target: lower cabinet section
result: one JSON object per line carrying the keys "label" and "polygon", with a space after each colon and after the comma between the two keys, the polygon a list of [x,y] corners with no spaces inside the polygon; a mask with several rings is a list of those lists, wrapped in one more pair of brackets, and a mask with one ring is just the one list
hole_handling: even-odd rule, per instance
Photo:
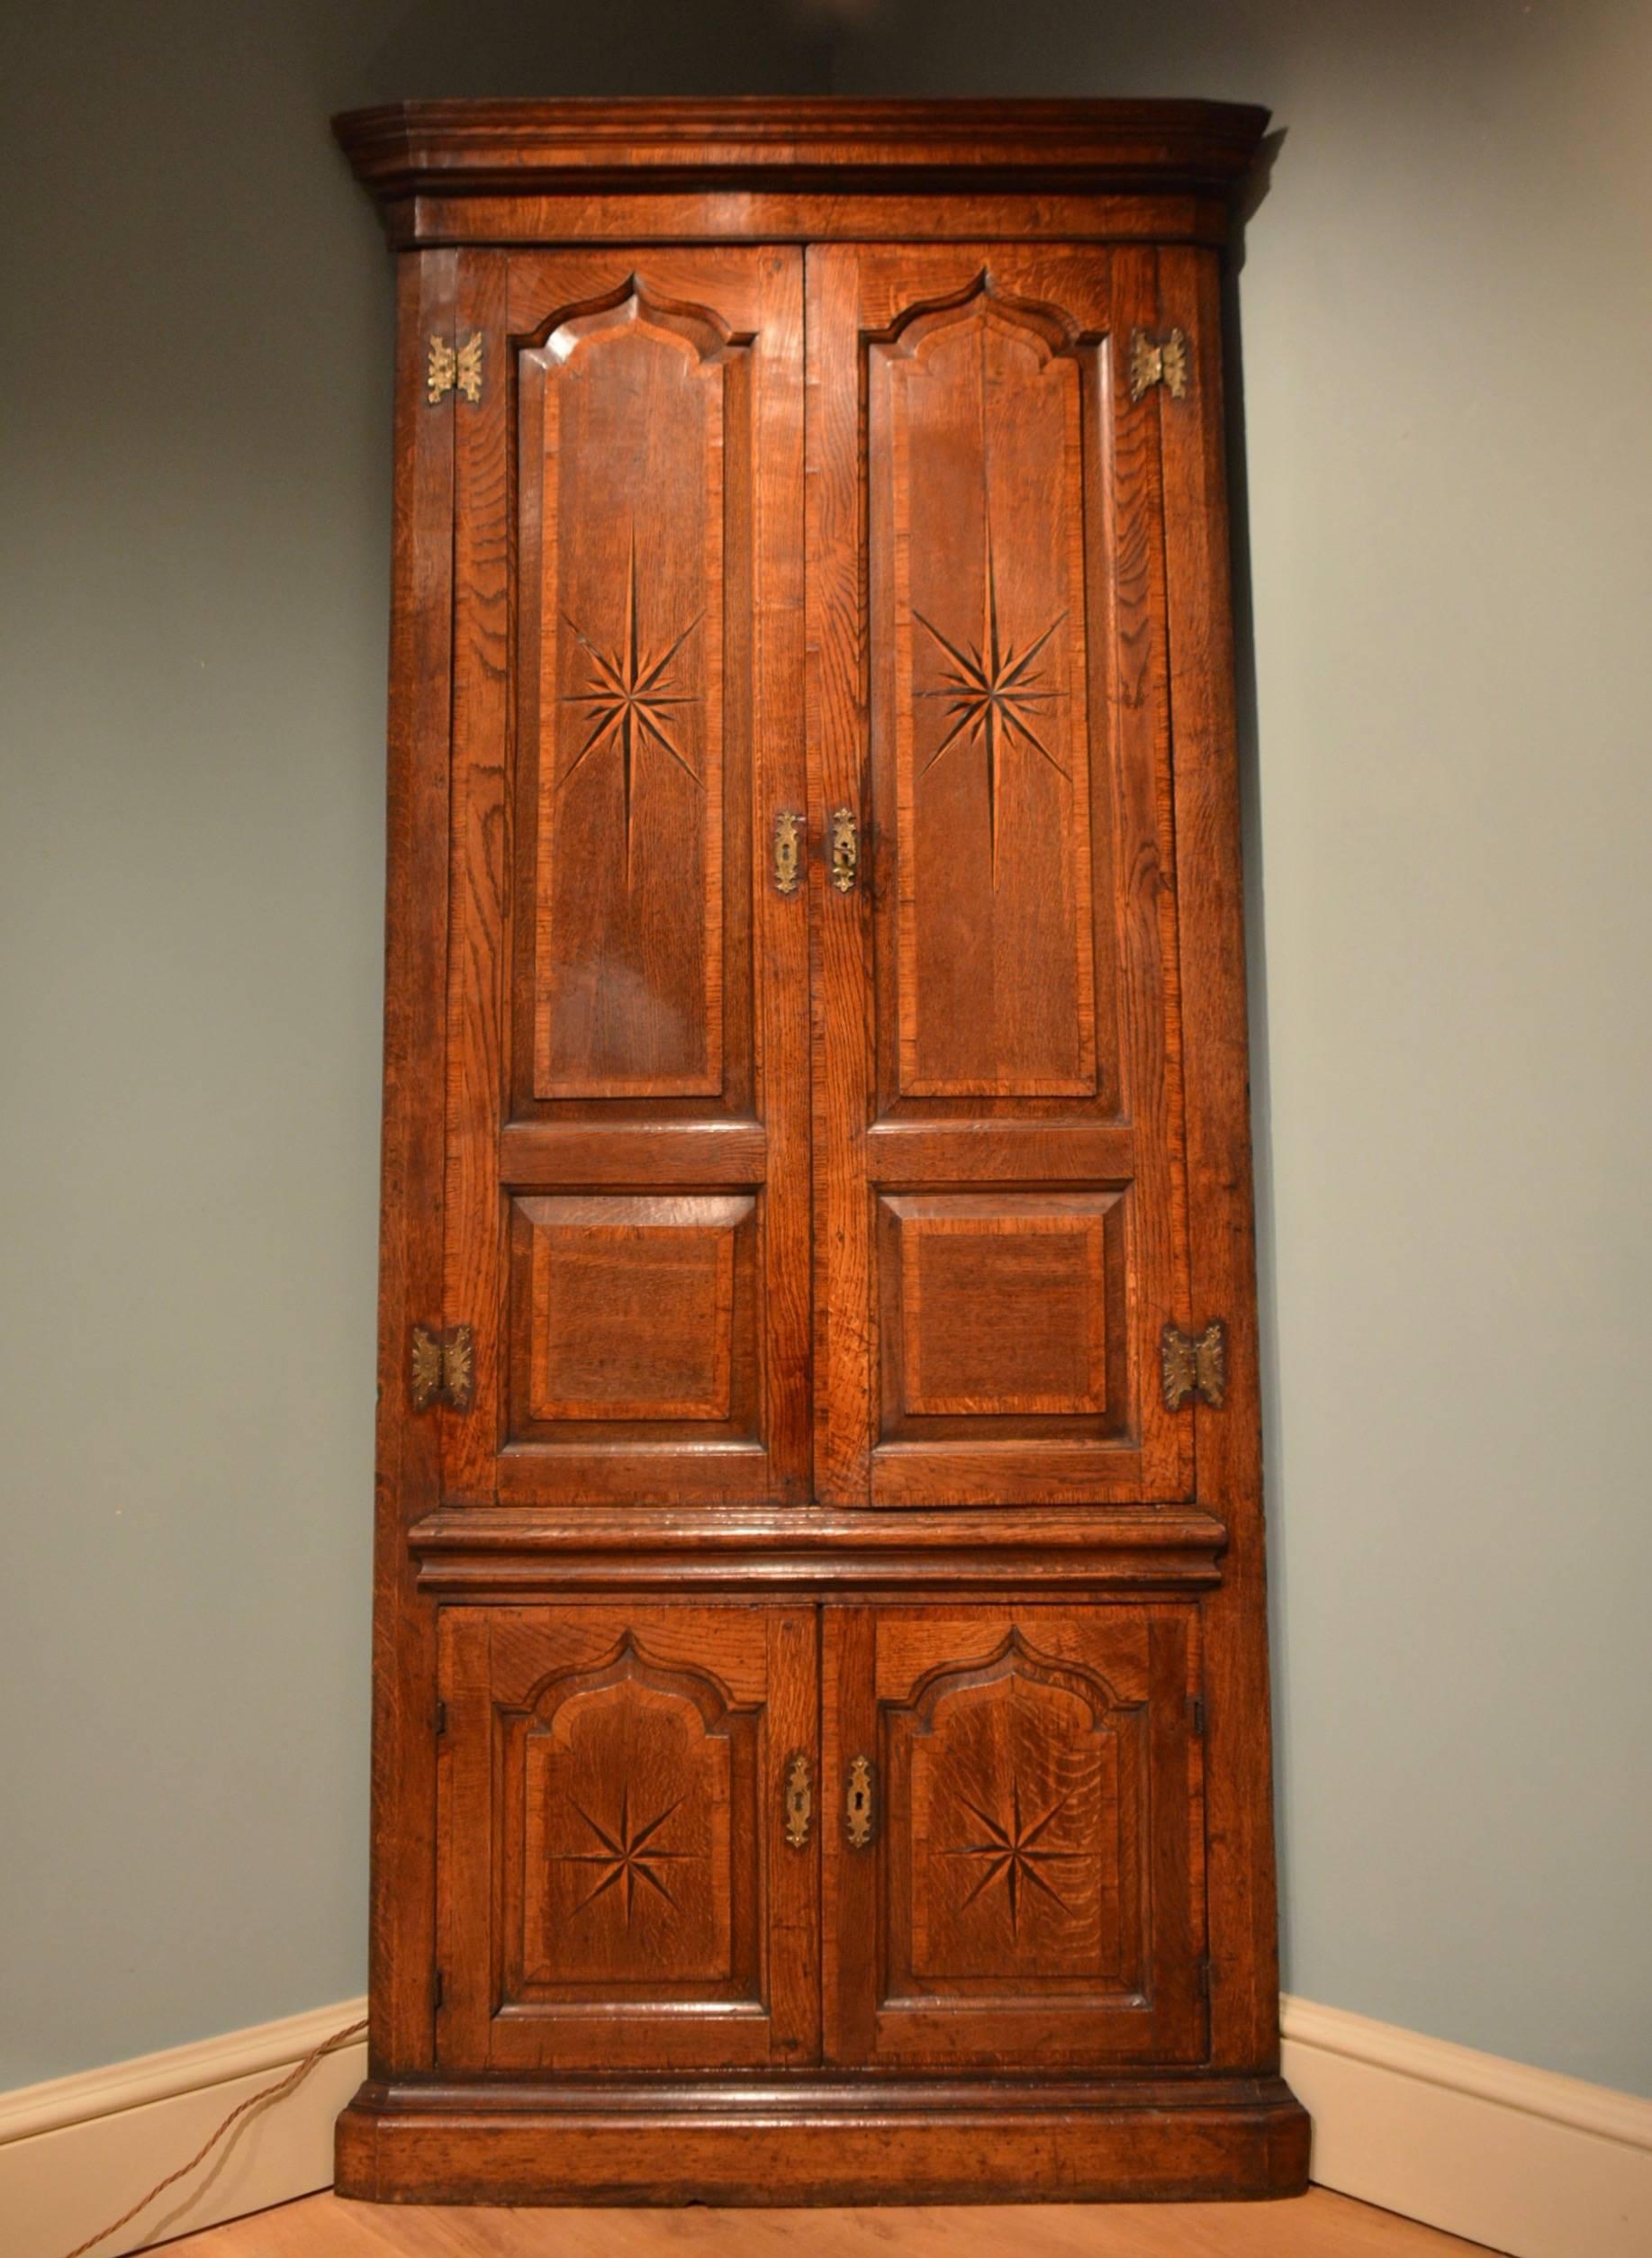
{"label": "lower cabinet section", "polygon": [[1197,1607],[1191,1603],[780,1605],[732,1601],[716,1604],[456,1606],[443,1610],[439,1642],[437,2063],[441,2072],[544,2074],[876,2067],[946,2073],[1193,2064],[1205,2058],[1203,1812]]}
{"label": "lower cabinet section", "polygon": [[1306,2185],[1308,2120],[1266,2061],[1218,2067],[1211,2059],[1206,1992],[1201,1603],[1175,1597],[1054,1603],[1032,1595],[962,1603],[837,1600],[454,1602],[438,1609],[435,2046],[415,2064],[383,2060],[338,2126],[337,2186],[347,2196],[411,2201],[768,2203],[1288,2195]]}

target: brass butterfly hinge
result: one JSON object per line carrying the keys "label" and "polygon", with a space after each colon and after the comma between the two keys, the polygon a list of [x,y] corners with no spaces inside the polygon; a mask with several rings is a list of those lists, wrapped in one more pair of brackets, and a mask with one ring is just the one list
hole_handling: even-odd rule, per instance
{"label": "brass butterfly hinge", "polygon": [[411,1393],[414,1410],[421,1412],[438,1403],[461,1412],[469,1409],[474,1392],[474,1346],[473,1327],[462,1324],[438,1333],[417,1325],[412,1329],[411,1350]]}
{"label": "brass butterfly hinge", "polygon": [[874,1786],[872,1766],[869,1757],[862,1755],[854,1757],[848,1769],[845,1800],[845,1829],[849,1846],[858,1849],[866,1847],[872,1842],[875,1821]]}
{"label": "brass butterfly hinge", "polygon": [[1197,1335],[1184,1332],[1173,1325],[1165,1325],[1161,1336],[1162,1386],[1165,1406],[1174,1413],[1191,1395],[1218,1409],[1224,1400],[1227,1380],[1225,1323],[1215,1319]]}
{"label": "brass butterfly hinge", "polygon": [[1131,400],[1137,402],[1153,387],[1162,384],[1172,398],[1179,400],[1187,394],[1189,377],[1189,361],[1186,334],[1178,328],[1174,328],[1160,339],[1139,329],[1132,333],[1129,370]]}
{"label": "brass butterfly hinge", "polygon": [[483,390],[483,333],[478,331],[456,346],[437,334],[430,335],[427,375],[427,393],[429,403],[435,406],[455,389],[474,405],[481,401]]}
{"label": "brass butterfly hinge", "polygon": [[785,1793],[785,1841],[793,1849],[804,1849],[808,1844],[812,1817],[811,1775],[808,1757],[800,1753],[793,1756],[788,1768]]}

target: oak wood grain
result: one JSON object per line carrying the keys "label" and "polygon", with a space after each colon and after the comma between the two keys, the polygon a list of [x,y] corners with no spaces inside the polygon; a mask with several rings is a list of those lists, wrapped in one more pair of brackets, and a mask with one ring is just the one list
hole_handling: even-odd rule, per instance
{"label": "oak wood grain", "polygon": [[[808,1031],[798,1007],[808,943],[806,905],[774,894],[763,852],[776,805],[801,803],[801,264],[795,252],[676,250],[646,260],[588,249],[513,258],[474,251],[462,263],[461,334],[483,338],[483,397],[451,409],[460,438],[455,542],[461,578],[454,688],[456,743],[449,1061],[448,1323],[474,1329],[474,1400],[447,1422],[447,1495],[468,1503],[802,1495],[808,1482]],[[647,1197],[721,1186],[744,1197],[743,1220],[706,1295],[687,1291],[687,1245],[652,1236]],[[593,1221],[576,1233],[566,1202],[601,1185],[636,1196],[598,1263]],[[687,1332],[714,1332],[694,1373]],[[653,1380],[645,1341],[654,1298],[658,1347]]]}
{"label": "oak wood grain", "polygon": [[359,178],[386,208],[436,189],[474,194],[631,180],[639,174],[713,188],[731,176],[821,184],[876,183],[880,189],[964,189],[985,176],[998,188],[1002,176],[1034,187],[1225,188],[1248,167],[1268,116],[1259,108],[1211,103],[1079,99],[929,101],[756,96],[409,102],[342,114],[333,127]]}
{"label": "oak wood grain", "polygon": [[813,1612],[733,1603],[704,1608],[664,1605],[461,1609],[445,1614],[441,1635],[442,1733],[438,1941],[444,1980],[437,2055],[445,2072],[755,2066],[811,2058],[815,2024],[813,1872],[783,1846],[784,1770],[795,1749],[812,1747]]}
{"label": "oak wood grain", "polygon": [[819,172],[799,176],[802,185],[779,187],[775,173],[752,175],[733,193],[633,187],[617,174],[613,188],[593,192],[582,175],[551,194],[443,193],[439,187],[384,202],[380,212],[393,248],[435,247],[471,241],[537,248],[600,242],[636,246],[674,245],[714,233],[718,242],[767,245],[843,241],[999,240],[1015,243],[1039,237],[1105,244],[1118,241],[1223,245],[1229,235],[1229,197],[1223,190],[1110,194],[1053,188],[1032,194],[1009,186],[984,193],[966,188],[936,193],[898,185],[916,176],[893,175],[879,188],[843,189]]}

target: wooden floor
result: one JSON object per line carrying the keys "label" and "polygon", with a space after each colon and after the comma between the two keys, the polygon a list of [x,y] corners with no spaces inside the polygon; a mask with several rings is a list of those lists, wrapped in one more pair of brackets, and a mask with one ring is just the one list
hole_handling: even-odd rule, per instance
{"label": "wooden floor", "polygon": [[732,2249],[742,2258],[1445,2258],[1481,2248],[1316,2188],[1300,2200],[1265,2204],[744,2210],[504,2209],[367,2206],[321,2194],[168,2244],[167,2258],[726,2258]]}

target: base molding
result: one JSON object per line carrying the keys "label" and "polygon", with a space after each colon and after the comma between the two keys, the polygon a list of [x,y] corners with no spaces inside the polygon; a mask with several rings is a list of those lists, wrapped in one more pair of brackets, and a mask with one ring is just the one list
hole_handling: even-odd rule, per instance
{"label": "base molding", "polygon": [[1208,2076],[1077,2082],[885,2082],[869,2077],[708,2085],[503,2086],[366,2083],[339,2121],[335,2182],[339,2194],[376,2201],[636,2204],[701,2201],[714,2206],[1261,2198],[1302,2193],[1307,2183],[1308,2118],[1281,2079]]}

